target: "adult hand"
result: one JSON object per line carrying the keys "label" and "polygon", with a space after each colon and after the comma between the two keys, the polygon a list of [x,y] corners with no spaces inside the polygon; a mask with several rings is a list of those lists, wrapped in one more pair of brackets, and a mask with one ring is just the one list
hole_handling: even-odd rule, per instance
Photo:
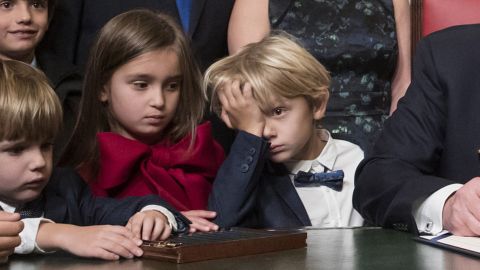
{"label": "adult hand", "polygon": [[480,177],[475,177],[466,183],[463,187],[458,190],[449,198],[447,200],[444,206],[442,218],[443,222],[443,228],[449,231],[455,235],[464,236],[480,236]]}
{"label": "adult hand", "polygon": [[216,216],[216,212],[203,210],[191,210],[189,211],[185,211],[181,212],[184,216],[188,218],[192,223],[191,225],[190,223],[190,232],[201,231],[206,232],[211,231],[215,231],[219,229],[219,228],[220,227],[209,220],[213,218]]}

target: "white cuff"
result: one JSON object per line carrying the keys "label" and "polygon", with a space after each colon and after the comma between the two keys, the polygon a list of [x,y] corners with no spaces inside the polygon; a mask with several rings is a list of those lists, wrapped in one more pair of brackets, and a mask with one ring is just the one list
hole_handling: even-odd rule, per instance
{"label": "white cuff", "polygon": [[176,231],[178,227],[176,220],[174,216],[169,210],[164,207],[157,205],[148,205],[144,207],[143,207],[140,212],[143,212],[149,210],[155,210],[160,212],[166,216],[170,227],[173,231]]}
{"label": "white cuff", "polygon": [[43,219],[44,218],[26,218],[21,220],[24,224],[24,229],[20,232],[21,244],[15,248],[14,252],[18,254],[27,254],[31,253],[35,250],[36,242],[36,238],[38,230],[40,223]]}
{"label": "white cuff", "polygon": [[414,206],[412,210],[414,216],[418,231],[421,233],[425,233],[435,235],[443,231],[443,223],[442,218],[443,212],[443,208],[446,201],[451,195],[463,186],[462,184],[452,184],[442,188],[438,190],[422,201],[417,202]]}

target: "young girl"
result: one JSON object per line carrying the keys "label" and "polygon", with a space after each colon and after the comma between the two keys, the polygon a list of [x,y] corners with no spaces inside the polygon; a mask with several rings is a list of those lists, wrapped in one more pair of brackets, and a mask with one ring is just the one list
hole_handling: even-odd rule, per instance
{"label": "young girl", "polygon": [[134,10],[117,16],[109,21],[102,29],[92,49],[86,68],[84,88],[79,117],[72,137],[62,158],[62,165],[75,166],[97,195],[114,197],[137,196],[156,193],[179,210],[205,209],[215,174],[224,158],[223,149],[212,139],[210,123],[196,125],[202,118],[205,104],[200,87],[201,77],[182,31],[170,17],[145,10]]}
{"label": "young girl", "polygon": [[228,126],[240,130],[228,156],[218,172],[210,198],[209,208],[218,212],[215,223],[225,227],[237,226],[279,228],[307,226],[328,227],[361,226],[364,220],[352,207],[355,168],[363,158],[363,152],[358,146],[346,141],[333,139],[328,131],[318,126],[324,115],[329,95],[328,90],[330,79],[328,72],[314,57],[285,34],[266,37],[261,41],[247,46],[237,53],[215,63],[207,70],[204,90],[211,89],[212,106]]}

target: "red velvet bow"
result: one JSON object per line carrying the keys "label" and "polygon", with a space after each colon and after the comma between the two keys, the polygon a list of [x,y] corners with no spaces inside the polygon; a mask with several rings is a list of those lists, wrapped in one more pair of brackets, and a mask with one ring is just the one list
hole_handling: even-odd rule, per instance
{"label": "red velvet bow", "polygon": [[97,134],[100,154],[100,170],[96,181],[90,181],[93,192],[97,195],[120,198],[128,196],[139,196],[151,194],[157,194],[179,210],[206,209],[208,198],[217,171],[224,159],[224,153],[222,147],[216,143],[211,135],[211,124],[207,122],[197,127],[195,144],[189,152],[188,148],[190,143],[190,136],[187,136],[174,145],[168,145],[161,143],[154,145],[146,145],[139,141],[128,139],[115,133],[105,132]]}

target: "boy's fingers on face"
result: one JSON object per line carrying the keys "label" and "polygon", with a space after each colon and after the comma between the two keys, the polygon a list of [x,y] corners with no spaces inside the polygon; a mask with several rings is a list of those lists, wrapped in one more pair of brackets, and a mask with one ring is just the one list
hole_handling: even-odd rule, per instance
{"label": "boy's fingers on face", "polygon": [[223,106],[222,109],[220,117],[222,120],[227,126],[227,127],[232,128],[233,128],[233,125],[232,125],[229,117],[227,112],[223,109]]}
{"label": "boy's fingers on face", "polygon": [[240,88],[240,82],[237,80],[236,80],[232,83],[231,87],[231,90],[232,98],[236,100],[240,100],[238,99],[242,98],[242,92]]}
{"label": "boy's fingers on face", "polygon": [[233,81],[235,82],[230,82],[226,84],[224,93],[225,97],[231,105],[232,103],[234,104],[237,100],[234,95],[233,93],[235,88],[235,83],[238,81]]}
{"label": "boy's fingers on face", "polygon": [[225,94],[225,91],[224,90],[220,90],[217,95],[218,95],[219,100],[222,106],[222,111],[223,109],[224,108],[229,108],[230,104]]}
{"label": "boy's fingers on face", "polygon": [[250,82],[249,84],[248,82],[244,84],[243,91],[243,95],[247,98],[252,98],[252,88],[250,84]]}

